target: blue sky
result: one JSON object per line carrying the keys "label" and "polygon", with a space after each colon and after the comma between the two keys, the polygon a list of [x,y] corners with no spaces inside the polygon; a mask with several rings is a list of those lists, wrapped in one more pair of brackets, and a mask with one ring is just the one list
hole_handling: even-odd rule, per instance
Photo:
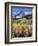
{"label": "blue sky", "polygon": [[24,15],[32,14],[32,8],[22,7],[17,7],[13,6],[15,7],[11,7],[12,16],[14,16],[18,14],[22,11],[26,14]]}

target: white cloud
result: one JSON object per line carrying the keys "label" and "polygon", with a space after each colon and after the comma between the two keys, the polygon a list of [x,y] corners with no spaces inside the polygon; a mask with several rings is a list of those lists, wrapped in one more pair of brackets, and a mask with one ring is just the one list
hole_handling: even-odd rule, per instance
{"label": "white cloud", "polygon": [[30,14],[32,13],[30,12],[25,12],[25,15]]}
{"label": "white cloud", "polygon": [[20,16],[16,16],[16,18],[22,18]]}

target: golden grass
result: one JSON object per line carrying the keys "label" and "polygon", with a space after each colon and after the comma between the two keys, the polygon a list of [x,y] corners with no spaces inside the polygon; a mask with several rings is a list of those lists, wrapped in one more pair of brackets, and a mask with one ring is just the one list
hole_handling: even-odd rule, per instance
{"label": "golden grass", "polygon": [[18,23],[14,23],[12,24],[13,30],[15,33],[20,33],[18,34],[24,33],[28,34],[29,31],[31,35],[32,31],[32,29],[31,31],[32,25],[28,24],[24,24]]}

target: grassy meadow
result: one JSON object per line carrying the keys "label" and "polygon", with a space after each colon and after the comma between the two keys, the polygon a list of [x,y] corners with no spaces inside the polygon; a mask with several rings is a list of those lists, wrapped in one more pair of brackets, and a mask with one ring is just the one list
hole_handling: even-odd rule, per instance
{"label": "grassy meadow", "polygon": [[31,37],[32,35],[32,19],[30,18],[31,19],[23,18],[19,18],[21,19],[12,20],[12,37]]}

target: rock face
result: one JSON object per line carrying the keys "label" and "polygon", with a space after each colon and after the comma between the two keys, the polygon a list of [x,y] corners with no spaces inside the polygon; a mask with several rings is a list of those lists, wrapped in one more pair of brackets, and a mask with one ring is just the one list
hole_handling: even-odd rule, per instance
{"label": "rock face", "polygon": [[32,18],[32,14],[27,14],[27,15],[22,11],[16,15],[15,15],[11,18],[14,19],[25,18],[29,19]]}

